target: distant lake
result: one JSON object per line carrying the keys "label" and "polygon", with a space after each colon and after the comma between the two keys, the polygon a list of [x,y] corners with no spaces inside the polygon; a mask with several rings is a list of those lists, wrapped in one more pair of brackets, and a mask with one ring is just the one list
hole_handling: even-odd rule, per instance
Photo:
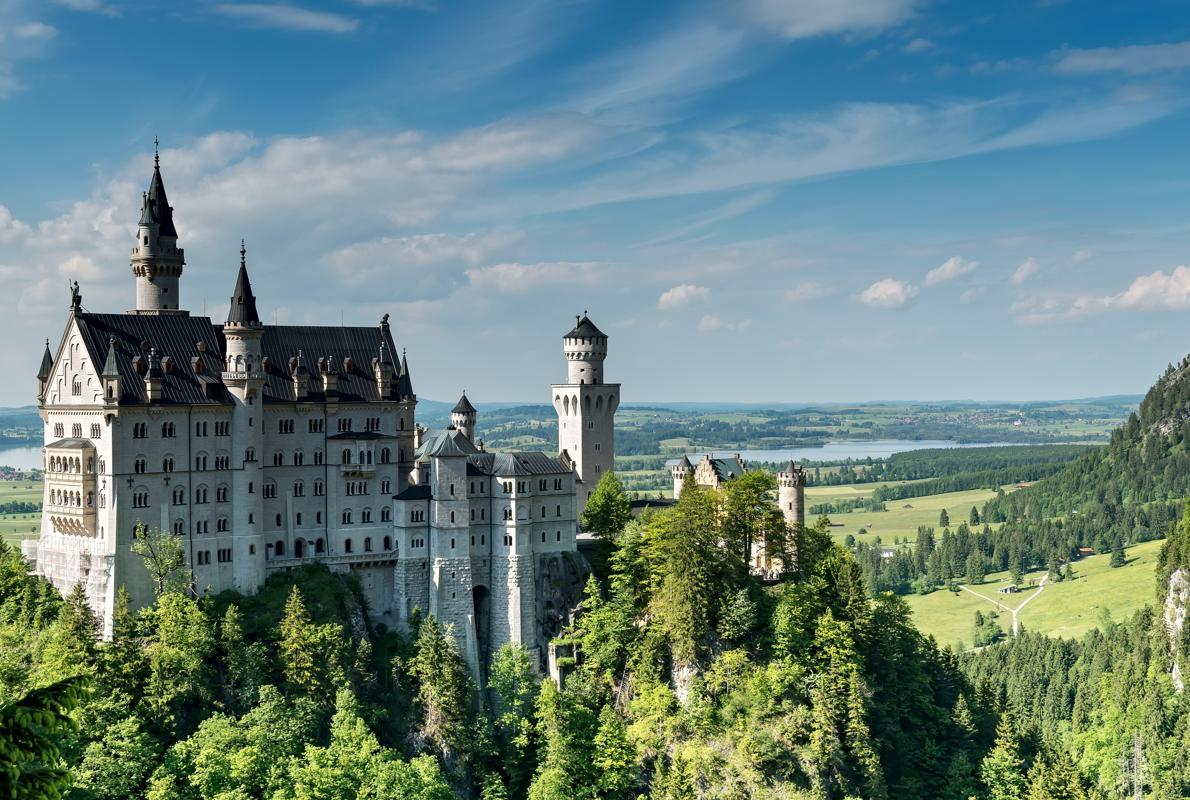
{"label": "distant lake", "polygon": [[35,446],[0,447],[0,466],[7,466],[21,470],[41,469],[43,465],[43,448],[39,445]]}
{"label": "distant lake", "polygon": [[[820,446],[769,450],[748,450],[738,451],[744,460],[764,462],[799,461],[841,461],[847,459],[862,460],[870,457],[874,459],[886,458],[895,453],[926,449],[1014,446],[1027,446],[1020,443],[993,442],[985,443],[960,443],[948,440],[850,440],[832,441]],[[716,455],[728,455],[737,452],[724,449]]]}

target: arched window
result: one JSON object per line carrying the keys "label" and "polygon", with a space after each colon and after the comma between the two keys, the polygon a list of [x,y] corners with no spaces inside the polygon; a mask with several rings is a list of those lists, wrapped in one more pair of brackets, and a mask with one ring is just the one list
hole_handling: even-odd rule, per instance
{"label": "arched window", "polygon": [[315,541],[315,553],[325,553],[325,544],[323,538],[317,538]]}
{"label": "arched window", "polygon": [[294,546],[294,554],[296,558],[303,558],[305,540],[299,538],[295,539]]}
{"label": "arched window", "polygon": [[380,464],[386,464],[390,463],[391,457],[391,452],[389,448],[386,447],[381,449],[380,456]]}
{"label": "arched window", "polygon": [[353,548],[352,547],[352,540],[348,537],[344,542],[344,553],[351,553]]}
{"label": "arched window", "polygon": [[370,523],[372,520],[372,513],[370,508],[364,508],[361,513],[361,523]]}
{"label": "arched window", "polygon": [[342,464],[351,464],[351,458],[352,454],[350,449],[344,448],[342,455]]}
{"label": "arched window", "polygon": [[366,459],[366,455],[364,450],[360,450],[359,455],[359,463],[362,465],[370,462],[370,458]]}
{"label": "arched window", "polygon": [[386,522],[391,521],[391,510],[388,506],[381,508],[381,521]]}
{"label": "arched window", "polygon": [[352,509],[345,509],[342,513],[342,524],[352,524]]}
{"label": "arched window", "polygon": [[365,537],[364,542],[364,552],[372,552],[372,541],[371,537]]}
{"label": "arched window", "polygon": [[274,545],[274,551],[275,555],[280,556],[284,555],[285,551],[285,545],[283,540],[277,540]]}
{"label": "arched window", "polygon": [[383,547],[386,552],[392,549],[392,540],[391,536],[385,536],[383,540]]}

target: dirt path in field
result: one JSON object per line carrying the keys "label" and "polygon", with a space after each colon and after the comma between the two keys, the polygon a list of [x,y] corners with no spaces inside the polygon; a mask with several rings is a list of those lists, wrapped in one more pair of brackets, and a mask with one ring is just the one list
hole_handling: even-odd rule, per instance
{"label": "dirt path in field", "polygon": [[1019,634],[1019,627],[1018,612],[1034,599],[1041,594],[1048,579],[1048,574],[1041,578],[1036,592],[1025,598],[1016,608],[1012,608],[996,600],[987,597],[969,588],[965,585],[960,585],[960,588],[987,602],[991,603],[996,606],[1011,614],[1012,622],[1012,633],[1014,637]]}

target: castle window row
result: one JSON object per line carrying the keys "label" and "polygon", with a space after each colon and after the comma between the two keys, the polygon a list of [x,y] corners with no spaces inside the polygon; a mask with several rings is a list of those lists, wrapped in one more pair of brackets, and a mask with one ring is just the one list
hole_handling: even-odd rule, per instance
{"label": "castle window row", "polygon": [[357,495],[368,495],[368,482],[364,481],[349,481],[346,486],[346,494],[350,496]]}

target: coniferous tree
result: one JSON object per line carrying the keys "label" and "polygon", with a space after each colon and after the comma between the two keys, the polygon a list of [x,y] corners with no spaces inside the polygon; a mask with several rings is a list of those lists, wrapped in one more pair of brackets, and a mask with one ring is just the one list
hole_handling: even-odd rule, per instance
{"label": "coniferous tree", "polygon": [[298,586],[294,584],[288,596],[279,626],[278,654],[280,659],[284,680],[293,693],[313,695],[321,684],[321,672],[319,668],[314,628]]}
{"label": "coniferous tree", "polygon": [[1025,800],[1026,784],[1016,731],[1009,714],[1003,712],[997,725],[995,742],[992,749],[980,764],[980,775],[988,793],[988,800]]}
{"label": "coniferous tree", "polygon": [[978,509],[974,506],[972,506],[969,516],[969,521],[972,526],[976,525],[980,523],[981,519]]}
{"label": "coniferous tree", "polygon": [[1111,551],[1109,565],[1112,568],[1117,568],[1125,566],[1127,560],[1125,548],[1122,539],[1116,539]]}
{"label": "coniferous tree", "polygon": [[419,731],[442,755],[452,757],[468,748],[467,733],[473,689],[466,665],[458,653],[453,634],[431,617],[427,617],[421,624],[410,669],[418,684],[416,697],[420,712]]}
{"label": "coniferous tree", "polygon": [[944,507],[940,512],[939,523],[939,527],[945,528],[949,527],[950,523],[949,515]]}

